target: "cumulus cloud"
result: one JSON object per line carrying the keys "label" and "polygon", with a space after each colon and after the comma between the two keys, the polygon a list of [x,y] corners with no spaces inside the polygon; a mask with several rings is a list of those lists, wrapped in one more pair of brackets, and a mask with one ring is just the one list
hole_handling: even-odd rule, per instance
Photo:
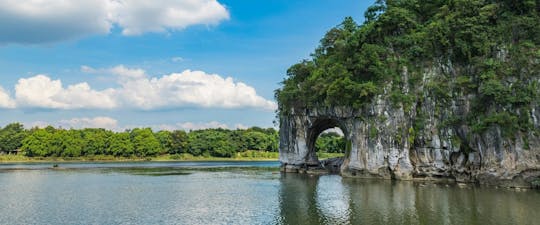
{"label": "cumulus cloud", "polygon": [[175,127],[178,129],[183,130],[189,131],[190,130],[196,130],[214,128],[222,128],[227,129],[229,128],[228,125],[215,121],[210,121],[212,122],[202,123],[195,123],[189,122],[181,123],[177,123]]}
{"label": "cumulus cloud", "polygon": [[147,77],[146,72],[142,69],[131,69],[121,65],[108,69],[102,69],[97,71],[102,71],[111,73],[118,76],[123,81],[134,79],[133,80],[143,79]]}
{"label": "cumulus cloud", "polygon": [[241,82],[236,82],[230,77],[224,78],[216,74],[208,74],[202,71],[196,71],[186,70],[180,73],[173,73],[159,78],[155,77],[151,78],[147,77],[144,71],[139,69],[129,69],[122,66],[118,66],[109,70],[119,77],[121,87],[113,91],[115,96],[125,105],[129,105],[144,109],[167,108],[182,106],[190,106],[232,108],[251,107],[272,110],[276,107],[274,102],[265,99],[257,94],[254,88]]}
{"label": "cumulus cloud", "polygon": [[118,0],[113,2],[111,9],[113,16],[113,21],[123,28],[122,34],[127,35],[136,35],[147,32],[162,32],[168,29],[176,30],[181,29],[194,24],[218,24],[221,20],[229,18],[229,14],[223,5],[214,0],[160,0],[156,1],[138,0]]}
{"label": "cumulus cloud", "polygon": [[225,6],[214,0],[155,0],[151,1],[141,0],[84,0],[70,1],[48,0],[5,0],[0,2],[0,29],[2,33],[0,37],[0,43],[14,43],[33,44],[54,42],[92,35],[108,34],[113,26],[118,26],[124,35],[137,35],[148,32],[165,32],[171,30],[180,30],[192,25],[203,24],[212,25],[229,18],[229,14]]}
{"label": "cumulus cloud", "polygon": [[[108,73],[114,75],[117,83],[117,87],[100,90],[93,90],[88,83],[84,82],[65,87],[60,80],[54,80],[47,76],[42,74],[27,78],[20,79],[15,87],[15,101],[10,105],[19,107],[36,108],[65,109],[102,109],[131,108],[147,110],[170,108],[195,107],[212,108],[256,108],[273,111],[276,107],[276,103],[259,96],[254,88],[241,82],[236,82],[230,77],[224,78],[216,74],[208,74],[202,71],[196,71],[186,70],[180,73],[174,73],[160,77],[149,77],[143,69],[133,69],[120,65],[115,67],[106,69],[95,69],[88,66],[81,67],[81,71],[95,73]],[[11,99],[6,95],[6,103]],[[2,100],[2,92],[0,92],[0,103]]]}
{"label": "cumulus cloud", "polygon": [[105,0],[91,0],[69,1],[45,0],[5,0],[0,2],[0,29],[2,33],[0,36],[0,43],[43,43],[59,41],[76,38],[93,34],[104,34],[108,33],[112,26],[109,16],[109,2]]}
{"label": "cumulus cloud", "polygon": [[86,128],[103,128],[111,130],[117,130],[118,128],[118,121],[112,118],[108,117],[100,117],[88,118],[85,117],[81,118],[74,118],[67,120],[61,120],[57,122],[57,125],[61,127],[68,128],[73,128],[77,129]]}
{"label": "cumulus cloud", "polygon": [[0,86],[0,108],[15,108],[15,102],[4,89]]}
{"label": "cumulus cloud", "polygon": [[233,127],[231,127],[226,124],[216,121],[204,122],[183,122],[172,124],[161,124],[139,125],[133,125],[121,126],[115,118],[101,116],[90,118],[86,117],[78,118],[74,118],[55,121],[54,122],[36,121],[23,124],[27,128],[37,127],[42,128],[49,126],[66,129],[101,128],[116,131],[123,131],[127,129],[142,128],[151,127],[154,131],[165,130],[171,131],[176,130],[182,130],[189,131],[214,128],[235,129],[247,129],[247,126],[241,124],[237,124]]}
{"label": "cumulus cloud", "polygon": [[33,122],[24,122],[23,124],[26,129],[30,129],[36,127],[40,128],[44,128],[50,125],[54,127],[55,125],[48,123],[44,121],[35,121]]}
{"label": "cumulus cloud", "polygon": [[43,128],[48,126],[59,127],[68,129],[72,128],[74,129],[93,128],[104,128],[110,130],[120,131],[117,120],[109,117],[95,117],[91,118],[85,117],[80,118],[75,118],[56,121],[53,122],[37,121],[27,123],[23,123],[26,128],[31,128],[36,127]]}
{"label": "cumulus cloud", "polygon": [[[156,131],[159,130],[166,130],[170,131],[177,130],[191,131],[196,130],[216,128],[231,129],[246,129],[249,127],[242,124],[237,124],[233,126],[228,125],[217,121],[211,121],[209,122],[183,122],[172,124],[168,124],[146,125],[143,126],[139,125],[131,125],[124,128],[125,129],[129,129],[145,127],[149,127]],[[123,130],[122,128],[118,130]]]}
{"label": "cumulus cloud", "polygon": [[17,105],[23,107],[51,108],[52,109],[71,109],[94,108],[110,109],[117,106],[115,101],[111,96],[112,89],[100,91],[92,90],[87,82],[70,85],[64,88],[60,80],[53,80],[47,76],[42,74],[32,77],[19,79],[19,80],[15,87]]}

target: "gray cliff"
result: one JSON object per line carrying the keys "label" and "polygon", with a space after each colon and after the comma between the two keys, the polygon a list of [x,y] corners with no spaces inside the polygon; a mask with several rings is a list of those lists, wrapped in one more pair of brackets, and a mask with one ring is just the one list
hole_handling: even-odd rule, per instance
{"label": "gray cliff", "polygon": [[[477,97],[472,93],[453,93],[450,101],[443,101],[431,92],[424,90],[430,81],[440,76],[447,76],[452,69],[451,65],[443,65],[422,71],[422,79],[412,89],[407,85],[401,86],[403,93],[417,93],[417,101],[407,106],[392,103],[389,94],[393,84],[389,83],[384,89],[384,93],[375,96],[370,103],[360,109],[354,109],[347,107],[321,107],[294,109],[287,113],[280,115],[280,159],[283,169],[288,172],[295,172],[320,165],[315,153],[314,143],[321,132],[329,128],[338,127],[343,131],[348,143],[344,161],[339,172],[345,177],[374,178],[408,180],[447,180],[461,182],[475,182],[483,184],[514,187],[529,187],[540,180],[540,107],[537,100],[531,105],[529,115],[525,115],[533,126],[533,131],[506,133],[497,125],[490,126],[481,132],[473,132],[471,127],[460,122],[471,110],[471,103]],[[420,117],[423,124],[420,129],[415,125]],[[458,121],[448,125],[449,118],[453,118]],[[518,114],[523,113],[516,110],[509,113]],[[404,68],[403,77],[407,78],[407,72]]]}

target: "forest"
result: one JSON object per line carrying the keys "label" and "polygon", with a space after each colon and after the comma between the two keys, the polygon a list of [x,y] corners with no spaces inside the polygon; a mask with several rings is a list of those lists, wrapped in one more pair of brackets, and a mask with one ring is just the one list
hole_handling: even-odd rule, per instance
{"label": "forest", "polygon": [[[89,128],[83,129],[64,129],[51,127],[25,129],[21,123],[12,123],[7,125],[0,130],[0,153],[20,149],[21,153],[29,157],[79,157],[104,155],[116,157],[136,157],[140,158],[164,155],[173,155],[187,154],[194,156],[230,158],[250,150],[255,156],[257,152],[278,152],[278,132],[272,128],[265,128],[253,127],[246,129],[229,130],[220,128],[188,131],[178,130],[171,131],[163,130],[155,132],[149,128],[137,128],[120,132],[116,132],[104,129]],[[320,152],[338,153],[343,151],[345,143],[342,136],[335,133],[323,133],[316,143]]]}

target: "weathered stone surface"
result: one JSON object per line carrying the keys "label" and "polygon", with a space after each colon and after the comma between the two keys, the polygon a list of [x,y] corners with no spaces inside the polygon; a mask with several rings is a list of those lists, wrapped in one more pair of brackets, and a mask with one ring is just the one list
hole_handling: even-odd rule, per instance
{"label": "weathered stone surface", "polygon": [[[325,107],[292,111],[286,115],[280,115],[280,160],[287,171],[294,171],[300,168],[316,167],[320,164],[315,153],[314,144],[319,134],[328,128],[339,127],[350,144],[341,168],[341,175],[354,177],[411,180],[451,180],[459,182],[475,182],[494,185],[522,187],[531,187],[533,180],[540,180],[540,138],[535,131],[528,134],[518,133],[512,136],[504,135],[499,127],[493,126],[481,134],[473,133],[471,128],[465,125],[455,126],[446,126],[442,124],[446,118],[463,116],[471,110],[472,95],[461,95],[447,104],[440,104],[434,96],[422,91],[423,83],[414,90],[404,87],[403,92],[424,93],[421,100],[406,108],[402,105],[393,105],[389,99],[388,91],[374,98],[371,104],[359,110],[343,107]],[[530,117],[535,130],[540,130],[540,108],[537,104],[532,106]],[[414,130],[414,122],[418,115],[423,115],[426,125],[420,130]],[[426,71],[422,82],[425,83],[437,75],[434,71]],[[388,84],[387,91],[392,86]]]}
{"label": "weathered stone surface", "polygon": [[321,160],[320,165],[321,168],[328,171],[330,173],[339,173],[342,165],[343,165],[344,159],[343,157],[338,157],[336,158],[331,158],[323,160]]}

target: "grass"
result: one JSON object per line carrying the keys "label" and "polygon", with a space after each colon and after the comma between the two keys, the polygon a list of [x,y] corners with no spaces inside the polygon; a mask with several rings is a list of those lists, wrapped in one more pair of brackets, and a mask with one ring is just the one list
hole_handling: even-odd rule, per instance
{"label": "grass", "polygon": [[[249,150],[237,153],[232,157],[228,158],[224,157],[200,156],[196,156],[186,153],[174,155],[167,154],[151,157],[116,157],[108,155],[101,155],[78,157],[29,157],[21,155],[0,155],[0,163],[3,162],[56,162],[71,161],[75,162],[98,161],[273,161],[279,159],[279,152],[270,152]],[[318,152],[317,154],[319,159],[324,159],[344,156],[342,153],[330,153]]]}
{"label": "grass", "polygon": [[344,155],[344,153],[331,153],[321,152],[317,152],[317,155],[319,159],[326,159],[330,158],[343,157]]}
{"label": "grass", "polygon": [[0,155],[0,162],[23,162],[31,160],[29,158],[29,157],[24,156],[20,155]]}
{"label": "grass", "polygon": [[168,154],[151,157],[116,157],[108,155],[102,155],[78,157],[29,157],[21,155],[0,155],[0,163],[3,162],[63,162],[68,161],[72,162],[103,161],[170,161],[271,161],[278,160],[278,153],[272,154],[272,152],[267,153],[263,152],[253,154],[247,153],[247,155],[239,154],[230,158],[206,156],[195,156],[185,153],[186,154],[170,155]]}

